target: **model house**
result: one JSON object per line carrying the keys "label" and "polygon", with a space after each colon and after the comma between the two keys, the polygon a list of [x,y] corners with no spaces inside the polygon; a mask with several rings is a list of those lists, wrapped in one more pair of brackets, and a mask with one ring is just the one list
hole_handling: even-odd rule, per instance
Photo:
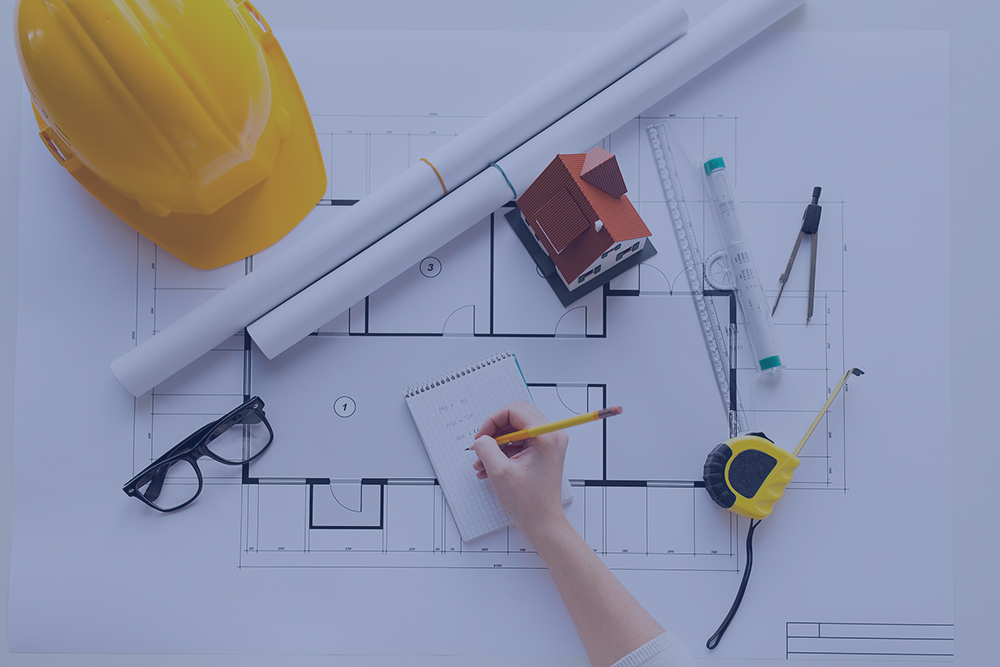
{"label": "model house", "polygon": [[600,147],[595,147],[585,154],[559,154],[515,202],[535,240],[554,265],[555,272],[567,291],[585,293],[589,282],[602,283],[610,270],[636,264],[647,245],[650,232],[625,194],[626,186],[615,156]]}

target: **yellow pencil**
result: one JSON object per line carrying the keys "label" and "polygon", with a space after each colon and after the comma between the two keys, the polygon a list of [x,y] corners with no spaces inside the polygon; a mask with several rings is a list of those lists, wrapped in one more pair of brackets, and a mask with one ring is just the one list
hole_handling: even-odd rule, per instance
{"label": "yellow pencil", "polygon": [[502,446],[514,442],[564,429],[588,422],[606,418],[623,413],[621,407],[617,406],[588,413],[574,417],[528,428],[500,436],[496,440],[497,444]]}

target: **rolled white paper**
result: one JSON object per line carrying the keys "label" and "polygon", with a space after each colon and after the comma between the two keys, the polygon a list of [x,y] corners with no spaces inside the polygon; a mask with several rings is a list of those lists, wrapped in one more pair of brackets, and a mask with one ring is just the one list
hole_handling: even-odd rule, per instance
{"label": "rolled white paper", "polygon": [[[337,217],[336,223],[317,230],[111,363],[112,371],[133,395],[139,396],[206,353],[262,315],[339,266],[444,196],[437,174],[428,165],[418,162]],[[602,40],[595,46],[428,156],[449,189],[458,187],[500,157],[507,154],[682,35],[687,28],[687,15],[676,0],[663,0]]]}
{"label": "rolled white paper", "polygon": [[[731,0],[672,44],[595,97],[498,162],[516,190],[522,193],[557,153],[583,153],[597,141],[636,116],[802,4],[803,0]],[[247,331],[266,356],[273,358],[421,260],[511,199],[511,190],[497,169],[486,168],[482,173],[354,258],[250,325]]]}
{"label": "rolled white paper", "polygon": [[325,277],[252,324],[246,329],[268,359],[273,358],[407,269],[484,217],[482,211],[487,215],[510,199],[511,190],[498,170],[489,168],[383,239],[365,250]]}
{"label": "rolled white paper", "polygon": [[427,159],[437,167],[450,191],[454,189],[558,120],[683,35],[689,26],[687,12],[674,0],[653,6],[554,73],[550,75],[437,150]]}

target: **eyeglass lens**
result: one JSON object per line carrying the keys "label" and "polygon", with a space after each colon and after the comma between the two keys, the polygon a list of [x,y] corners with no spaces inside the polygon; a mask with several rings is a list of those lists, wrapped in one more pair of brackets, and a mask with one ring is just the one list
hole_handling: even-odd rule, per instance
{"label": "eyeglass lens", "polygon": [[137,487],[136,491],[140,494],[149,502],[161,510],[170,511],[188,502],[198,494],[200,485],[197,472],[192,462],[182,459],[160,467],[153,474],[148,482]]}
{"label": "eyeglass lens", "polygon": [[261,452],[268,444],[271,437],[271,433],[258,414],[250,409],[239,415],[239,421],[220,424],[206,440],[206,447],[215,455],[226,462],[235,463],[242,463],[252,458]]}

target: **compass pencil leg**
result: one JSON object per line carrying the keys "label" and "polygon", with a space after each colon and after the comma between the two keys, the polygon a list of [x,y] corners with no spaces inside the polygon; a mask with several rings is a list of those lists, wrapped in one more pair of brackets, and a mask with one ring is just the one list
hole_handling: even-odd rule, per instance
{"label": "compass pencil leg", "polygon": [[808,296],[807,324],[813,314],[815,287],[815,280],[816,264],[818,241],[818,231],[812,233],[811,248],[811,253],[810,272]]}

